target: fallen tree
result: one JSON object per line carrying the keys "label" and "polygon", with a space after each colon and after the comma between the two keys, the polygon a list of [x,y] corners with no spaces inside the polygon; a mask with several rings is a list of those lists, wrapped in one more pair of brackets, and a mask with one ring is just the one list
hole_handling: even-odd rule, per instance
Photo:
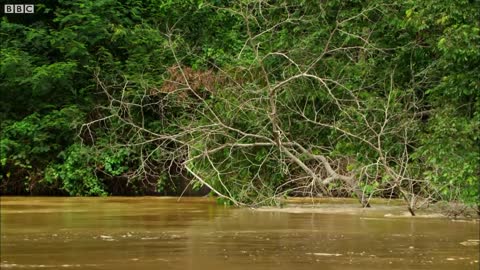
{"label": "fallen tree", "polygon": [[[163,45],[173,63],[165,68],[160,81],[123,78],[116,82],[102,78],[101,70],[95,74],[97,85],[110,102],[101,108],[104,116],[84,125],[84,131],[100,121],[115,133],[119,131],[122,142],[114,142],[115,147],[126,147],[138,149],[138,169],[129,177],[157,179],[174,164],[190,179],[193,186],[206,186],[217,196],[236,205],[278,204],[278,198],[294,194],[306,196],[327,196],[340,191],[357,197],[363,207],[370,207],[369,200],[372,196],[401,197],[406,201],[411,214],[415,215],[416,209],[441,197],[442,188],[425,178],[426,167],[421,158],[415,156],[422,144],[419,139],[424,132],[423,127],[432,111],[423,91],[436,81],[427,75],[431,66],[416,67],[416,59],[405,60],[405,51],[414,50],[411,43],[393,44],[379,32],[382,27],[394,27],[378,14],[395,12],[400,6],[374,3],[356,8],[355,12],[339,11],[336,17],[322,15],[326,26],[320,30],[316,29],[316,7],[302,6],[301,12],[286,3],[274,5],[259,1],[248,1],[229,8],[217,7],[242,21],[244,43],[236,56],[222,65],[203,59],[205,66],[195,69],[189,65],[198,56],[181,47],[182,35],[173,27],[162,32],[165,40]],[[290,37],[298,43],[288,42]]]}

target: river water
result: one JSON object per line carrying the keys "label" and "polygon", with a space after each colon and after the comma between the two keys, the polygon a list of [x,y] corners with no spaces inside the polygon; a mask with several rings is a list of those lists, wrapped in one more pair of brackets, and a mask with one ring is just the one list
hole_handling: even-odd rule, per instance
{"label": "river water", "polygon": [[357,269],[444,269],[452,270],[479,269],[479,223],[472,221],[455,221],[444,218],[416,218],[390,215],[399,209],[385,207],[380,210],[368,212],[335,211],[330,213],[299,211],[264,211],[230,208],[216,205],[214,201],[206,198],[184,198],[179,202],[174,198],[138,197],[80,198],[41,197],[1,197],[1,224],[0,265],[2,269],[37,268],[61,269],[65,268],[86,269],[274,269],[338,269],[342,270]]}

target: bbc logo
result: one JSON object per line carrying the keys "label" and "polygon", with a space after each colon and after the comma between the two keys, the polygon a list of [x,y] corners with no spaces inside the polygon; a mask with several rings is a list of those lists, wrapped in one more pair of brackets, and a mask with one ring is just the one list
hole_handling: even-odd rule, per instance
{"label": "bbc logo", "polygon": [[13,14],[13,13],[17,14],[21,14],[25,13],[29,14],[34,13],[34,5],[32,4],[14,4],[16,5],[10,4],[5,4],[4,7],[4,12],[7,14]]}

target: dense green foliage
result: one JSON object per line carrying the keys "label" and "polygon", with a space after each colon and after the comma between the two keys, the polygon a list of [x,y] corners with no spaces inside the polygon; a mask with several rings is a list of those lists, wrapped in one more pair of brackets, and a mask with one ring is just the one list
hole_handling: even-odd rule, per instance
{"label": "dense green foliage", "polygon": [[480,3],[474,0],[448,1],[307,1],[293,0],[279,1],[125,0],[64,0],[43,2],[37,5],[35,15],[4,15],[1,22],[0,105],[1,194],[64,194],[73,195],[152,194],[186,186],[180,182],[193,180],[193,188],[208,185],[219,197],[237,203],[273,203],[279,195],[308,195],[401,196],[415,203],[414,197],[479,204],[480,172],[480,26]]}

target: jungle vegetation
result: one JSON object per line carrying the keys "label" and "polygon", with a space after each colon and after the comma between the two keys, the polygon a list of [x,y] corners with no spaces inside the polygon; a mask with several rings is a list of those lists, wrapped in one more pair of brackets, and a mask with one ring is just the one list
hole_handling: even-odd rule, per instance
{"label": "jungle vegetation", "polygon": [[187,186],[194,189],[205,187],[221,201],[237,205],[276,205],[279,199],[288,196],[354,196],[366,207],[371,197],[404,198],[411,212],[432,202],[443,201],[479,205],[480,171],[480,2],[476,0],[372,0],[279,1],[251,0],[232,1],[222,0],[46,0],[35,4],[35,14],[3,14],[0,27],[0,174],[2,195],[60,195],[85,196],[165,194]]}

